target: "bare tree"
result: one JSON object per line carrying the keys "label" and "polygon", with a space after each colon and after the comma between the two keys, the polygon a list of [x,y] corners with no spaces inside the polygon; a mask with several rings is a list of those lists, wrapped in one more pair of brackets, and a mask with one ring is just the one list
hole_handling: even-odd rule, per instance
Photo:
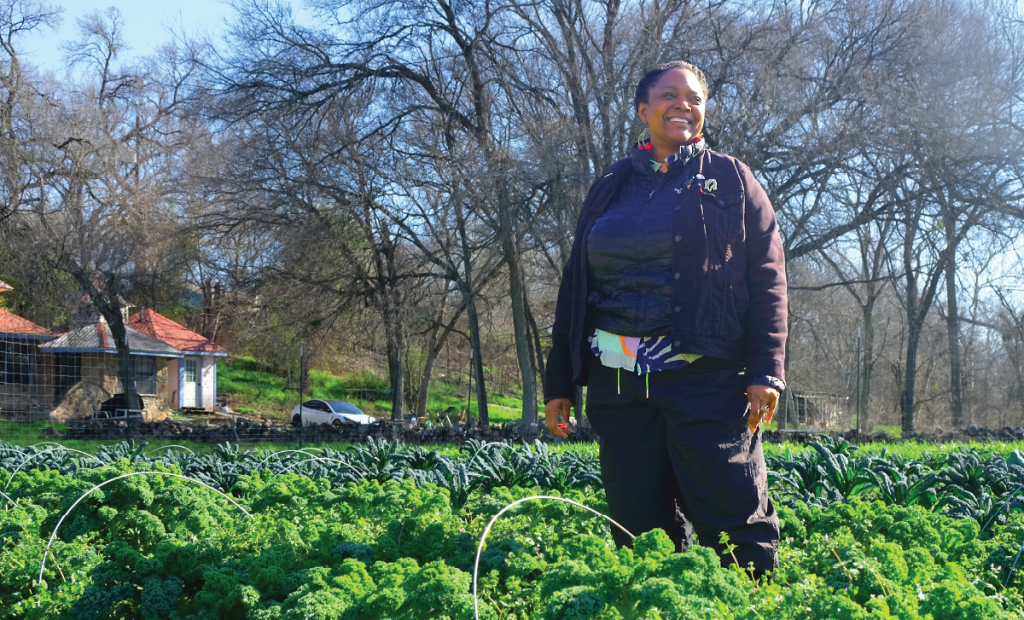
{"label": "bare tree", "polygon": [[32,170],[33,151],[37,149],[38,132],[34,131],[26,106],[31,106],[35,88],[35,76],[23,64],[18,48],[22,37],[45,28],[54,29],[60,24],[62,9],[43,2],[32,0],[3,0],[0,4],[0,47],[3,55],[0,59],[0,161],[2,165],[2,178],[0,182],[0,226],[19,209],[32,204],[33,199],[38,198],[39,180]]}
{"label": "bare tree", "polygon": [[80,84],[56,85],[41,93],[26,122],[31,122],[49,147],[39,149],[31,163],[36,180],[32,208],[18,212],[15,241],[53,269],[68,275],[109,324],[118,350],[120,379],[129,402],[137,402],[132,365],[121,308],[121,294],[133,283],[160,277],[159,270],[175,270],[182,257],[176,253],[175,232],[182,205],[174,174],[183,152],[203,130],[185,117],[201,47],[167,46],[160,57],[130,65],[121,63],[119,54],[124,48],[120,14],[112,8],[103,14],[91,14],[77,21],[81,39],[66,46],[69,62],[83,67],[87,76]]}

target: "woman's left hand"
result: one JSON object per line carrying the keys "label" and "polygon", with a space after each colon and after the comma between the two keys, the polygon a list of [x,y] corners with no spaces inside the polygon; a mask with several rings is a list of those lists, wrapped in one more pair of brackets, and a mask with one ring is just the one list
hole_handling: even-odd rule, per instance
{"label": "woman's left hand", "polygon": [[773,388],[763,385],[749,385],[746,390],[747,395],[750,405],[750,414],[748,418],[748,427],[752,433],[755,432],[762,421],[767,425],[771,422],[780,396],[779,392]]}

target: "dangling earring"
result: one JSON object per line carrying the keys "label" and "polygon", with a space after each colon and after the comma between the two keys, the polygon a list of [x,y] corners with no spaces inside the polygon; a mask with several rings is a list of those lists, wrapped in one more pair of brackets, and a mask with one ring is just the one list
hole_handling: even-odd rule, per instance
{"label": "dangling earring", "polygon": [[649,128],[645,125],[644,129],[639,135],[637,139],[637,148],[641,150],[651,150],[653,146],[650,141],[650,135]]}

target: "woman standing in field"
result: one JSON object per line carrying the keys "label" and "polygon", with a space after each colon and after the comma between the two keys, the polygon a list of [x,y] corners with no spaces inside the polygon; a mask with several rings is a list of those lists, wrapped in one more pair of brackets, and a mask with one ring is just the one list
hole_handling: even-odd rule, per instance
{"label": "woman standing in field", "polygon": [[[635,535],[657,528],[665,530],[682,550],[689,544],[680,512],[691,522],[702,544],[725,550],[719,539],[724,531],[735,550],[722,556],[724,564],[754,565],[756,575],[777,567],[779,525],[769,497],[759,425],[771,421],[783,384],[787,296],[783,251],[773,210],[764,191],[747,166],[732,157],[709,150],[702,137],[707,86],[703,72],[687,62],[657,65],[643,77],[634,94],[637,113],[647,129],[627,158],[618,162],[591,187],[581,212],[572,251],[559,291],[545,386],[546,417],[550,431],[564,437],[557,421],[567,419],[578,385],[588,385],[587,416],[599,438],[601,467],[611,516]],[[618,546],[629,544],[628,536],[612,528]]]}

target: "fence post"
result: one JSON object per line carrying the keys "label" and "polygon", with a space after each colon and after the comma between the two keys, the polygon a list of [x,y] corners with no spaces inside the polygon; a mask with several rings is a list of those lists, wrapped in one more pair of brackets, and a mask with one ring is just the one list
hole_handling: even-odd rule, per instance
{"label": "fence post", "polygon": [[857,357],[856,370],[857,374],[856,383],[856,429],[857,443],[860,443],[861,426],[860,423],[861,396],[861,326],[858,326],[857,333]]}
{"label": "fence post", "polygon": [[392,416],[393,424],[394,438],[399,440],[401,432],[401,426],[403,421],[402,414],[402,401],[403,379],[402,352],[398,349],[397,356],[397,367],[393,383],[393,412]]}

